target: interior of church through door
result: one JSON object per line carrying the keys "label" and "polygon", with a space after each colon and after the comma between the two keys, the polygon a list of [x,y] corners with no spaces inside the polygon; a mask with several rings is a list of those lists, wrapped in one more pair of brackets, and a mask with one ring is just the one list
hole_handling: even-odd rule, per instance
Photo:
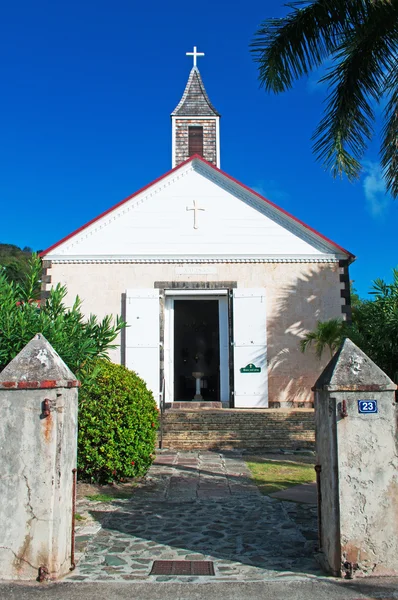
{"label": "interior of church through door", "polygon": [[[219,322],[219,300],[199,300],[175,300],[174,305],[174,401],[201,400],[220,401],[220,345]],[[201,386],[198,393],[199,381]]]}

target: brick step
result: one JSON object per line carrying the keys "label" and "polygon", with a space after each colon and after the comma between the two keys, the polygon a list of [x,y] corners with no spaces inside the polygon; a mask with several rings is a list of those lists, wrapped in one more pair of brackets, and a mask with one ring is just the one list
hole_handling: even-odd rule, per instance
{"label": "brick step", "polygon": [[220,421],[213,421],[213,420],[204,422],[192,421],[178,421],[178,422],[166,420],[162,422],[165,426],[185,428],[196,427],[205,427],[236,428],[241,427],[242,429],[253,428],[261,429],[270,428],[276,428],[274,429],[289,427],[289,426],[296,427],[301,426],[314,427],[313,421],[295,421],[275,422],[271,421],[265,422],[242,422]]}
{"label": "brick step", "polygon": [[190,413],[186,415],[182,415],[176,412],[177,413],[166,413],[164,418],[166,423],[245,423],[275,423],[298,422],[313,423],[314,420],[312,416],[311,417],[295,416],[287,418],[263,417],[259,418],[253,417],[241,417],[239,418],[228,415],[209,413],[205,415],[202,413]]}
{"label": "brick step", "polygon": [[314,442],[314,438],[310,436],[298,437],[291,438],[293,437],[276,438],[272,437],[268,438],[260,436],[255,436],[251,438],[231,435],[231,436],[212,437],[200,436],[193,437],[191,436],[184,437],[168,436],[163,436],[163,440],[168,440],[177,443],[192,443],[196,442],[200,443],[209,442],[229,441],[254,442],[272,443],[280,445],[286,443],[296,443],[307,442],[312,443]]}
{"label": "brick step", "polygon": [[165,438],[163,441],[163,448],[195,448],[200,447],[204,449],[206,448],[221,447],[225,446],[251,448],[270,448],[289,449],[296,450],[305,448],[314,449],[314,442],[307,440],[283,440],[277,441],[255,440],[244,440],[240,439],[234,440],[226,440],[222,439],[216,440],[178,440]]}
{"label": "brick step", "polygon": [[184,421],[175,422],[167,420],[163,422],[165,426],[169,426],[174,428],[178,427],[182,428],[199,427],[210,427],[231,428],[235,428],[239,427],[243,429],[252,428],[256,428],[260,429],[271,428],[280,429],[288,427],[288,426],[297,427],[301,426],[314,427],[314,423],[311,421],[296,421],[274,422],[270,421],[262,423],[256,422],[249,423],[249,422],[212,421],[203,422],[193,421]]}
{"label": "brick step", "polygon": [[315,436],[314,410],[302,409],[289,411],[267,410],[223,410],[192,411],[166,411],[163,423],[163,448],[178,449],[237,449],[260,449],[271,452],[282,448],[290,450],[301,448],[313,449]]}
{"label": "brick step", "polygon": [[250,451],[251,450],[260,450],[266,453],[279,452],[279,449],[295,451],[298,449],[303,449],[314,450],[314,444],[307,442],[300,442],[300,445],[294,443],[268,444],[261,442],[257,443],[253,442],[249,444],[247,442],[237,441],[233,442],[229,441],[218,441],[213,443],[205,442],[200,443],[196,442],[189,442],[185,443],[181,442],[175,442],[168,440],[163,440],[162,449],[177,450],[227,450],[242,449]]}
{"label": "brick step", "polygon": [[216,436],[212,435],[201,434],[195,435],[187,435],[183,434],[175,435],[163,435],[163,439],[169,439],[185,441],[186,440],[205,440],[234,439],[239,439],[251,441],[257,439],[259,440],[280,442],[290,440],[314,441],[316,437],[312,434],[292,435],[292,434],[281,436],[267,435],[261,434],[249,436],[241,435],[239,433],[231,432],[233,433]]}
{"label": "brick step", "polygon": [[201,430],[199,429],[207,430],[222,430],[239,429],[243,431],[258,430],[266,430],[283,431],[289,428],[300,430],[301,429],[314,429],[313,423],[286,423],[283,425],[268,424],[264,426],[257,424],[250,426],[239,424],[211,423],[206,423],[202,424],[198,423],[180,423],[176,424],[168,423],[163,423],[164,430],[168,429],[171,431],[182,430]]}
{"label": "brick step", "polygon": [[308,437],[313,438],[316,434],[312,431],[305,430],[299,431],[289,431],[277,433],[270,431],[265,432],[263,431],[243,432],[238,430],[218,431],[199,431],[183,431],[171,432],[163,431],[163,436],[174,437],[179,437],[190,436],[191,438],[196,437],[216,437],[214,438],[229,436],[239,436],[243,438],[258,437],[262,437],[279,439],[283,439],[287,437]]}
{"label": "brick step", "polygon": [[178,401],[173,403],[169,410],[173,411],[180,410],[190,410],[188,411],[197,410],[195,411],[202,410],[222,410],[222,402],[210,401]]}
{"label": "brick step", "polygon": [[[185,431],[187,428],[190,431],[209,430],[220,431],[228,431],[228,429],[238,429],[241,431],[264,430],[281,431],[286,431],[286,423],[281,425],[269,424],[265,427],[259,427],[257,423],[255,427],[252,425],[245,423],[232,424],[226,423],[189,423],[189,426],[185,426],[184,423],[169,423],[167,422],[163,424],[164,431]],[[314,429],[311,423],[289,423],[289,429],[294,429],[298,430],[303,429]]]}
{"label": "brick step", "polygon": [[198,410],[194,409],[190,406],[184,410],[166,409],[166,415],[170,415],[183,417],[189,415],[193,415],[202,416],[206,418],[211,414],[222,416],[228,415],[240,419],[247,417],[253,418],[258,417],[262,417],[267,419],[271,417],[278,417],[282,419],[297,415],[306,416],[314,414],[314,410],[310,408],[293,408],[290,410],[284,409],[260,408],[247,409],[249,408],[224,408],[220,409]]}
{"label": "brick step", "polygon": [[194,432],[190,431],[188,432],[175,432],[171,433],[167,432],[162,433],[164,438],[177,439],[225,439],[229,438],[254,439],[256,438],[261,439],[269,439],[282,440],[294,438],[295,439],[306,439],[313,440],[315,436],[314,432],[285,432],[284,434],[276,435],[272,432],[253,432],[249,435],[238,431],[220,432],[206,432],[202,431]]}
{"label": "brick step", "polygon": [[231,434],[232,435],[216,436],[204,436],[206,435],[198,436],[170,436],[164,435],[162,439],[166,439],[184,442],[195,441],[204,441],[233,440],[250,441],[255,440],[267,442],[273,442],[278,443],[292,441],[303,441],[314,442],[314,436],[287,436],[283,437],[265,436],[256,436],[250,437]]}
{"label": "brick step", "polygon": [[232,447],[257,448],[269,448],[269,447],[281,449],[289,448],[295,450],[305,448],[313,449],[314,445],[313,442],[307,441],[293,442],[289,441],[279,442],[265,442],[262,440],[255,440],[250,443],[246,440],[213,440],[215,441],[204,440],[180,441],[163,439],[163,448],[179,448],[177,447],[186,448],[191,447],[195,448],[199,447],[204,448],[221,447],[225,445],[228,445]]}

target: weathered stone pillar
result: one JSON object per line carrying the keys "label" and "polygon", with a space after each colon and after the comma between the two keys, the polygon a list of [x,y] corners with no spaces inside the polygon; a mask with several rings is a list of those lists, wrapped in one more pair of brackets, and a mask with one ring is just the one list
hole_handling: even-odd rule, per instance
{"label": "weathered stone pillar", "polygon": [[320,477],[320,514],[321,561],[328,571],[339,576],[398,575],[398,458],[396,386],[351,340],[346,339],[314,386],[317,460],[321,468]]}
{"label": "weathered stone pillar", "polygon": [[0,579],[35,580],[41,571],[42,577],[56,578],[69,572],[71,565],[71,555],[73,470],[76,466],[77,438],[78,381],[56,352],[42,335],[37,334],[0,374]]}

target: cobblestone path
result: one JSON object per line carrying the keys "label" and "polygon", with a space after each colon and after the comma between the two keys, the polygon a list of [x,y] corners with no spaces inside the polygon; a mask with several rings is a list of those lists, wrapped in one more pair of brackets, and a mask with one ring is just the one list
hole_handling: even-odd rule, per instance
{"label": "cobblestone path", "polygon": [[[322,575],[313,557],[317,538],[316,507],[281,501],[262,495],[251,481],[248,469],[239,454],[208,452],[162,452],[151,468],[144,484],[128,500],[114,500],[108,503],[79,501],[78,512],[88,517],[77,533],[78,567],[68,579],[87,581],[110,580],[115,581],[181,581],[185,582],[261,580],[283,577],[311,577]],[[149,575],[154,560],[214,560],[215,576],[202,577]]]}

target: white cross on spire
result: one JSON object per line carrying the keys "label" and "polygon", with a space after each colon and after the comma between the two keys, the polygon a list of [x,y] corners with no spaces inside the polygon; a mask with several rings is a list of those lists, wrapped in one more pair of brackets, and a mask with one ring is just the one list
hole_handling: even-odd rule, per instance
{"label": "white cross on spire", "polygon": [[200,57],[205,55],[205,54],[201,52],[197,52],[197,47],[195,46],[194,45],[193,52],[187,52],[186,55],[189,56],[193,56],[193,66],[196,67],[197,65],[197,57]]}

